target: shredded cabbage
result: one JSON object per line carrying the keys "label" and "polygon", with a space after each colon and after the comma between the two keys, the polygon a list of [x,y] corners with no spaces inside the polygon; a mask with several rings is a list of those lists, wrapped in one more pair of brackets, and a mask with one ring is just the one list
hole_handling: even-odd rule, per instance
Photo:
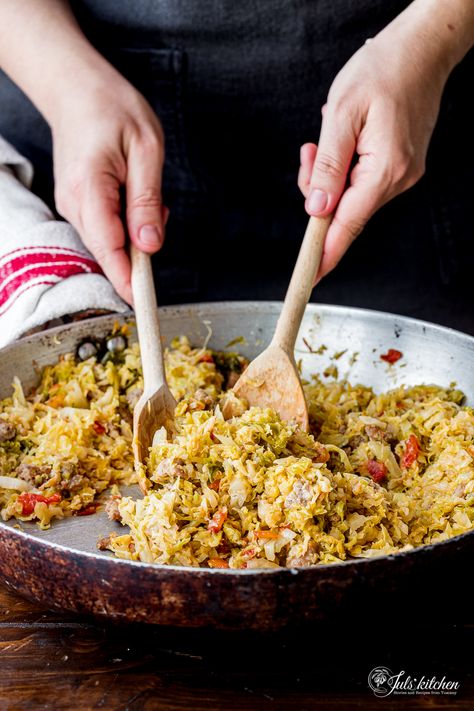
{"label": "shredded cabbage", "polygon": [[452,537],[472,529],[474,518],[474,410],[464,406],[460,391],[432,386],[401,387],[381,395],[364,386],[313,379],[304,385],[310,412],[311,434],[303,432],[295,423],[283,422],[274,411],[236,402],[233,418],[225,420],[221,402],[246,362],[241,356],[192,347],[183,336],[166,349],[165,364],[169,384],[178,401],[174,434],[157,431],[146,467],[150,490],[144,498],[121,497],[115,486],[136,481],[131,454],[131,414],[142,388],[138,346],[130,345],[115,359],[100,362],[94,357],[81,363],[71,353],[43,371],[38,387],[26,397],[19,381],[15,380],[12,396],[0,404],[0,510],[2,517],[34,521],[46,528],[54,518],[94,512],[101,494],[113,486],[111,517],[123,523],[124,533],[112,533],[99,543],[120,557],[153,563],[227,568],[291,566],[298,567],[388,554]]}

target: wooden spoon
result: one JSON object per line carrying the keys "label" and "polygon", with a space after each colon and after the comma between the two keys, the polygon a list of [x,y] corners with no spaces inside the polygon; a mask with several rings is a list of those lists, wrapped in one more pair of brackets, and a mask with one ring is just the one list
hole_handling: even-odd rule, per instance
{"label": "wooden spoon", "polygon": [[[324,242],[331,220],[331,216],[323,218],[310,217],[308,224],[273,338],[270,344],[248,367],[240,377],[232,391],[238,397],[247,400],[250,406],[270,407],[276,411],[283,420],[296,421],[305,431],[309,430],[309,420],[306,400],[294,356],[294,348],[298,332],[321,260]],[[226,418],[233,416],[233,406],[231,397],[223,407],[223,413]]]}
{"label": "wooden spoon", "polygon": [[146,477],[145,464],[156,431],[163,426],[168,430],[172,429],[176,402],[168,387],[165,374],[157,304],[150,257],[131,245],[130,249],[132,269],[131,281],[138,336],[140,347],[144,384],[144,391],[134,409],[133,431],[134,430],[132,447],[139,485],[144,494],[149,487]]}

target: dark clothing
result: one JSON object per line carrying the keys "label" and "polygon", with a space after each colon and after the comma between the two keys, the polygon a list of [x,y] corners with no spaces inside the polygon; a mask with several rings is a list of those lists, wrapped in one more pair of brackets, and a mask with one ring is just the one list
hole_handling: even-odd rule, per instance
{"label": "dark clothing", "polygon": [[[236,298],[283,298],[307,219],[296,183],[301,143],[318,140],[323,105],[334,76],[353,53],[410,3],[404,0],[267,0],[261,2],[218,0],[198,3],[190,0],[76,0],[71,4],[87,36],[147,98],[163,123],[166,139],[164,197],[171,210],[165,247],[155,259],[159,303]],[[388,310],[440,322],[474,333],[474,300],[468,277],[474,264],[473,223],[468,212],[473,173],[473,109],[464,99],[472,83],[473,53],[451,76],[430,150],[427,173],[417,186],[379,211],[338,267],[314,292],[313,300]],[[4,77],[0,77],[0,132],[35,163],[37,170],[36,190],[51,201],[50,135],[47,126],[22,94]]]}

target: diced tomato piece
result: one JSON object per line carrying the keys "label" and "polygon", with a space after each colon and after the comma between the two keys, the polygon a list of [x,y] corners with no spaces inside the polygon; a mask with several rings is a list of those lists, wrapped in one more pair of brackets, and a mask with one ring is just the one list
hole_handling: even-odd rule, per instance
{"label": "diced tomato piece", "polygon": [[369,475],[370,475],[374,482],[379,483],[386,479],[387,471],[386,465],[382,462],[375,460],[368,460],[367,465],[367,471]]}
{"label": "diced tomato piece", "polygon": [[402,468],[407,469],[417,460],[418,455],[420,451],[420,443],[415,435],[411,434],[408,439],[406,445],[405,451],[401,459],[401,464]]}
{"label": "diced tomato piece", "polygon": [[63,406],[64,404],[64,395],[60,394],[57,394],[47,400],[47,404],[52,407],[54,408],[58,408]]}
{"label": "diced tomato piece", "polygon": [[211,490],[219,491],[220,487],[221,480],[219,479],[215,479],[214,481],[209,484],[209,488],[213,489]]}
{"label": "diced tomato piece", "polygon": [[48,497],[44,497],[46,498],[46,503],[50,504],[51,503],[59,503],[62,499],[61,494],[57,493],[55,493]]}
{"label": "diced tomato piece", "polygon": [[199,358],[199,362],[212,363],[214,363],[214,359],[212,355],[207,353],[205,353]]}
{"label": "diced tomato piece", "polygon": [[214,558],[208,560],[208,566],[211,568],[216,568],[225,569],[229,568],[229,565],[227,561],[221,558]]}
{"label": "diced tomato piece", "polygon": [[279,536],[279,534],[273,531],[267,530],[255,530],[254,533],[257,538],[261,539],[272,540],[276,540]]}
{"label": "diced tomato piece", "polygon": [[23,492],[18,499],[22,506],[22,515],[27,516],[33,514],[36,503],[40,502],[48,504],[59,503],[62,497],[58,492],[50,496],[46,496],[38,494]]}
{"label": "diced tomato piece", "polygon": [[314,463],[326,463],[330,458],[330,454],[328,450],[322,445],[316,442],[317,451],[314,457],[311,458]]}
{"label": "diced tomato piece", "polygon": [[96,434],[101,435],[105,433],[106,432],[106,428],[101,422],[96,420],[93,424],[93,428]]}
{"label": "diced tomato piece", "polygon": [[226,507],[221,510],[216,512],[212,517],[208,525],[208,530],[211,532],[216,533],[220,531],[228,515]]}
{"label": "diced tomato piece", "polygon": [[398,350],[390,348],[386,354],[383,354],[379,357],[383,360],[391,364],[392,364],[398,361],[403,355],[403,353]]}
{"label": "diced tomato piece", "polygon": [[99,506],[99,503],[91,503],[76,513],[77,516],[85,516],[95,514]]}

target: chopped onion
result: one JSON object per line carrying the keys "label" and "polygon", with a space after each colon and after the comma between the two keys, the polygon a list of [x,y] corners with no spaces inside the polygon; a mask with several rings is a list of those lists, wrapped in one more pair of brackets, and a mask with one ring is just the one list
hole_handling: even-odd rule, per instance
{"label": "chopped onion", "polygon": [[357,419],[365,425],[371,425],[379,427],[383,429],[387,428],[387,423],[373,417],[362,415],[360,415]]}
{"label": "chopped onion", "polygon": [[161,444],[163,444],[167,442],[167,433],[166,429],[163,425],[162,427],[155,431],[152,442],[152,446],[157,446]]}
{"label": "chopped onion", "polygon": [[248,569],[263,568],[279,568],[282,567],[268,560],[264,559],[252,559],[247,562],[246,566]]}
{"label": "chopped onion", "polygon": [[34,487],[26,481],[19,479],[15,477],[5,476],[0,476],[0,488],[17,490],[22,491],[29,491]]}

